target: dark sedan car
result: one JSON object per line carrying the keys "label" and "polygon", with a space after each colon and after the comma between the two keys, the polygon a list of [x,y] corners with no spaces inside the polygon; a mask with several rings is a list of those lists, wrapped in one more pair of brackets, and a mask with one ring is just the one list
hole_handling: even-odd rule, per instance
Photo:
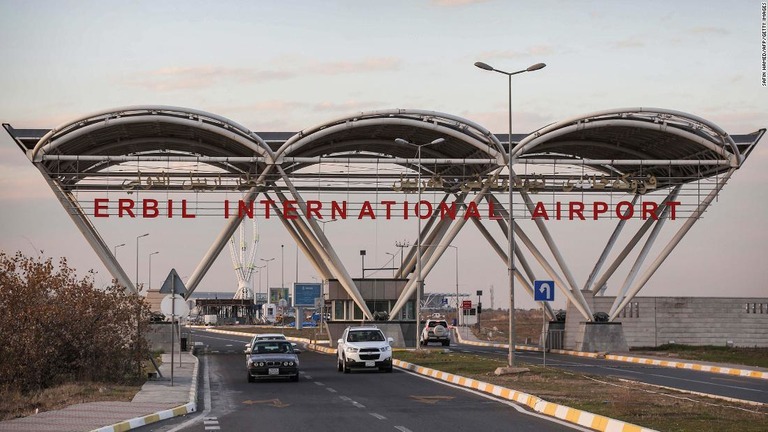
{"label": "dark sedan car", "polygon": [[299,362],[297,354],[301,351],[293,347],[292,343],[287,341],[273,340],[267,341],[255,341],[252,346],[250,354],[247,361],[247,376],[248,382],[253,382],[258,378],[288,378],[292,381],[299,381]]}

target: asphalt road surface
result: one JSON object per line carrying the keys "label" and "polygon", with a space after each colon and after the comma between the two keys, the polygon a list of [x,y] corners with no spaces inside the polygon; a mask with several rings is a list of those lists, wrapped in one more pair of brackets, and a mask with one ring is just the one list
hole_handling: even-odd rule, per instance
{"label": "asphalt road surface", "polygon": [[[515,405],[492,397],[440,383],[397,369],[392,374],[373,372],[358,372],[343,374],[336,371],[335,356],[304,350],[300,356],[302,374],[299,383],[279,380],[248,383],[246,379],[244,345],[250,338],[192,330],[191,343],[201,342],[206,348],[202,357],[202,374],[207,374],[210,382],[209,405],[204,404],[202,387],[199,409],[200,414],[174,419],[140,429],[146,431],[178,432],[183,431],[228,431],[251,430],[287,431],[310,430],[314,432],[355,430],[412,432],[438,430],[495,430],[540,431],[583,430],[549,418],[530,413]],[[562,355],[546,354],[547,366],[594,375],[613,376],[647,383],[753,401],[768,403],[768,384],[765,380]],[[507,356],[507,350],[463,345],[451,345],[452,350],[502,357]],[[516,357],[520,363],[542,364],[542,354],[534,352],[517,352]]]}
{"label": "asphalt road surface", "polygon": [[[664,367],[581,357],[547,353],[546,358],[546,366],[593,375],[612,376],[640,382],[688,391],[704,393],[756,402],[768,403],[768,380]],[[506,357],[509,350],[501,348],[481,347],[460,344],[451,348],[457,351]],[[526,351],[522,352],[516,351],[515,355],[517,360],[522,363],[541,365],[543,360],[542,353]]]}
{"label": "asphalt road surface", "polygon": [[562,431],[585,430],[524,410],[516,405],[474,392],[443,384],[397,369],[392,373],[358,371],[347,375],[336,371],[335,356],[303,350],[300,356],[302,374],[299,382],[280,380],[247,383],[243,345],[249,338],[195,331],[191,340],[207,345],[203,363],[209,375],[211,407],[204,413],[184,419],[179,419],[140,429],[171,432],[182,431],[300,431],[322,432],[355,430],[401,432],[468,430]]}

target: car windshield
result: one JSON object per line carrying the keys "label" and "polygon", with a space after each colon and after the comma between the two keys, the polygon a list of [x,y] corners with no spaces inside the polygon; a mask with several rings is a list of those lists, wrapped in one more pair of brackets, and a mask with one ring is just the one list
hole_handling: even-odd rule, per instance
{"label": "car windshield", "polygon": [[438,325],[441,325],[445,327],[447,326],[447,323],[446,323],[442,321],[432,321],[428,323],[429,328],[430,327],[434,327]]}
{"label": "car windshield", "polygon": [[254,344],[252,351],[253,354],[271,354],[292,353],[294,352],[291,342],[273,341],[266,341],[264,342],[258,342]]}
{"label": "car windshield", "polygon": [[347,341],[352,342],[364,342],[383,341],[385,340],[383,334],[379,331],[374,330],[372,331],[352,331],[348,333]]}

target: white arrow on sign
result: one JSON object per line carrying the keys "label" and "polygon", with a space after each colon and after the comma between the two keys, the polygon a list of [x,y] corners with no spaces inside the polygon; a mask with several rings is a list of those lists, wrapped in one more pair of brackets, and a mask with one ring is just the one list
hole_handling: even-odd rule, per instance
{"label": "white arrow on sign", "polygon": [[542,283],[540,286],[539,291],[542,293],[544,293],[546,299],[549,299],[550,297],[550,290],[551,288],[549,284],[547,283]]}

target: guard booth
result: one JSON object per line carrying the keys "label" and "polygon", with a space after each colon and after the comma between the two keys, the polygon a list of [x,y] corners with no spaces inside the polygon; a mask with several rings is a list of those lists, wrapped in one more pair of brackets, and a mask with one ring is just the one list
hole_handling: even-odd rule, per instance
{"label": "guard booth", "polygon": [[253,324],[257,322],[258,313],[259,307],[251,299],[196,299],[195,306],[200,315],[217,315],[217,324]]}

